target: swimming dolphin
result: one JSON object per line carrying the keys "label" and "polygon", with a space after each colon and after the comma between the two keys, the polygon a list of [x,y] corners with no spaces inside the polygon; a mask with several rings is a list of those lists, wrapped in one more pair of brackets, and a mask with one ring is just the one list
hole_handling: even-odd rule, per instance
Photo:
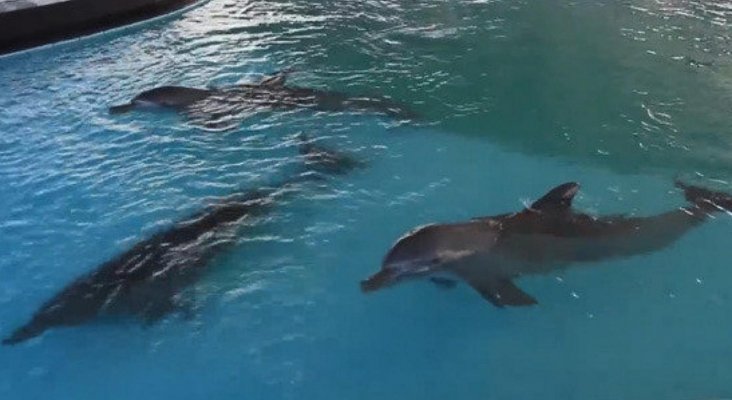
{"label": "swimming dolphin", "polygon": [[677,186],[683,190],[690,205],[654,216],[642,217],[618,216],[594,217],[572,209],[572,201],[579,189],[579,184],[571,182],[558,186],[524,210],[514,213],[478,218],[463,222],[426,225],[409,232],[397,241],[384,258],[381,270],[361,283],[363,292],[371,292],[412,278],[432,277],[435,282],[444,286],[452,282],[439,275],[446,274],[458,277],[470,285],[483,297],[497,307],[536,305],[536,299],[515,285],[514,280],[524,275],[543,274],[578,263],[587,263],[643,254],[661,249],[675,241],[692,228],[704,222],[710,213],[732,210],[732,196],[677,182]]}
{"label": "swimming dolphin", "polygon": [[[311,172],[285,181],[277,185],[232,195],[207,210],[175,224],[171,227],[135,245],[130,249],[102,264],[90,273],[75,280],[42,305],[29,321],[1,342],[6,345],[12,345],[37,336],[50,328],[83,324],[101,315],[137,315],[150,324],[174,311],[185,311],[186,300],[183,291],[201,277],[212,258],[235,242],[236,230],[246,220],[263,214],[286,196],[296,192],[299,184],[320,177],[311,173],[319,167],[311,161]],[[340,172],[353,163],[349,158],[319,146],[318,153],[329,153],[329,165],[324,171],[328,171],[341,161]],[[308,149],[301,149],[304,157],[309,157]]]}
{"label": "swimming dolphin", "polygon": [[134,97],[131,102],[111,107],[109,113],[118,114],[137,109],[156,107],[168,108],[188,113],[193,117],[204,115],[219,116],[223,114],[239,114],[246,115],[262,110],[286,110],[298,108],[309,108],[321,111],[336,112],[340,111],[361,112],[373,112],[404,119],[413,119],[418,116],[405,106],[385,98],[351,96],[341,92],[285,86],[290,70],[286,70],[265,78],[257,83],[246,83],[224,88],[210,89],[189,88],[180,86],[163,86],[146,91]]}

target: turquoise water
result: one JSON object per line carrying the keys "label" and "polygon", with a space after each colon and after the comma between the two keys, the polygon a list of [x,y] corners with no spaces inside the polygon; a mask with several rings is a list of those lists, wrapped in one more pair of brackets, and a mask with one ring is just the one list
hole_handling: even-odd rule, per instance
{"label": "turquoise water", "polygon": [[[730,232],[732,219],[724,213],[660,252],[520,279],[520,286],[539,300],[538,307],[496,310],[465,285],[446,291],[420,281],[364,296],[357,283],[375,271],[392,242],[415,225],[514,211],[558,183],[576,179],[583,185],[576,207],[598,214],[655,214],[684,204],[672,181],[676,176],[732,193],[731,32],[732,5],[722,2],[650,1],[613,2],[403,1],[343,2],[213,0],[176,18],[0,59],[0,334],[3,338],[65,284],[145,238],[226,195],[288,176],[300,168],[292,136],[301,131],[367,162],[367,167],[331,180],[326,188],[308,187],[244,230],[237,245],[214,260],[209,273],[195,285],[195,315],[189,320],[174,315],[148,328],[133,320],[106,320],[73,328],[51,330],[39,338],[17,346],[0,348],[0,399],[240,399],[476,399],[716,399],[732,397]],[[293,84],[370,95],[386,95],[413,106],[425,119],[409,125],[378,116],[302,112],[260,114],[227,131],[206,131],[171,113],[109,116],[105,109],[157,84],[217,86],[255,80],[265,73],[294,66]]]}

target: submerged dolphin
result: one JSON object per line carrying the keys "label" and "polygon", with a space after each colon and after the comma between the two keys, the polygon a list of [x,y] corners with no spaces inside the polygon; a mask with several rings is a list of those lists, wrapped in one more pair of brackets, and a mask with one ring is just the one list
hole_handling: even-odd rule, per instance
{"label": "submerged dolphin", "polygon": [[[208,210],[178,223],[137,244],[127,251],[102,264],[87,275],[78,278],[41,306],[28,323],[20,327],[1,342],[6,345],[16,344],[39,335],[50,328],[83,324],[101,315],[138,315],[148,322],[154,322],[171,312],[182,309],[186,303],[182,291],[200,278],[212,258],[235,241],[235,231],[245,220],[263,214],[285,196],[296,191],[299,183],[322,176],[311,172],[285,181],[278,185],[233,195],[228,197]],[[309,166],[311,170],[328,172],[337,164],[344,164],[338,171],[345,171],[346,165],[353,165],[353,160],[319,146],[316,154],[328,154],[329,164],[323,169],[312,159]],[[304,158],[315,156],[310,148],[301,148]]]}
{"label": "submerged dolphin", "polygon": [[375,112],[398,118],[411,119],[416,118],[416,114],[403,105],[388,99],[379,97],[358,97],[339,92],[286,86],[286,81],[290,71],[284,71],[275,75],[267,77],[257,83],[243,84],[225,88],[211,89],[190,88],[178,86],[162,86],[144,92],[136,96],[128,103],[111,107],[110,113],[116,114],[144,108],[159,107],[188,112],[194,115],[199,114],[219,115],[229,113],[251,113],[259,110],[307,108],[323,111]]}
{"label": "submerged dolphin", "polygon": [[336,153],[315,143],[316,142],[306,135],[301,133],[296,136],[298,143],[299,152],[304,156],[305,165],[314,170],[329,174],[338,175],[347,173],[354,169],[364,166],[364,162],[344,153]]}
{"label": "submerged dolphin", "polygon": [[411,278],[430,277],[438,284],[449,285],[452,281],[438,276],[445,273],[459,277],[495,306],[525,306],[538,303],[535,299],[514,284],[514,280],[524,275],[545,273],[577,263],[597,261],[643,254],[664,248],[707,219],[709,213],[732,210],[732,196],[677,182],[677,186],[683,189],[690,205],[654,216],[644,217],[629,217],[621,216],[595,217],[572,210],[572,201],[579,189],[578,183],[566,183],[553,189],[521,212],[478,218],[463,222],[427,225],[413,230],[399,239],[384,258],[381,270],[360,284],[363,292],[370,292]]}

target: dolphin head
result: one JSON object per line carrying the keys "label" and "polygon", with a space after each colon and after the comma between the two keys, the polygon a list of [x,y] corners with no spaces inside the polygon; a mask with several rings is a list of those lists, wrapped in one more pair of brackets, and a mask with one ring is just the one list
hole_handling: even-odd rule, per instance
{"label": "dolphin head", "polygon": [[384,258],[380,271],[360,283],[363,292],[371,292],[403,281],[428,275],[446,269],[452,264],[463,260],[491,246],[495,239],[497,230],[494,222],[487,220],[456,224],[432,224],[416,228],[400,238],[392,247]]}

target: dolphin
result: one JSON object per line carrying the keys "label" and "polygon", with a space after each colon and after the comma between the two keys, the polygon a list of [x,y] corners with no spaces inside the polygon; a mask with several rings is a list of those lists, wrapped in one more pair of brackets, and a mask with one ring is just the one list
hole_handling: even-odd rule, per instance
{"label": "dolphin", "polygon": [[452,286],[454,276],[464,281],[496,307],[537,305],[537,300],[513,282],[524,275],[544,274],[579,263],[589,263],[644,254],[664,248],[707,219],[711,213],[732,210],[732,197],[727,194],[677,182],[677,187],[683,190],[689,205],[653,216],[640,217],[626,216],[592,216],[572,209],[572,201],[580,187],[578,183],[570,182],[556,187],[522,211],[494,216],[481,217],[462,222],[435,224],[419,227],[399,238],[386,255],[379,271],[361,283],[362,292],[370,292],[415,278],[425,277],[442,286]]}
{"label": "dolphin", "polygon": [[128,103],[110,107],[110,113],[117,114],[139,109],[154,108],[166,108],[188,113],[193,116],[204,115],[220,116],[222,114],[249,114],[262,110],[287,110],[301,108],[310,108],[318,111],[335,112],[343,111],[368,113],[372,112],[403,119],[415,119],[418,115],[405,106],[389,99],[380,97],[353,96],[340,92],[288,86],[286,82],[291,70],[286,70],[264,78],[260,82],[240,84],[228,87],[211,89],[191,88],[180,86],[164,86],[151,89],[136,96]]}
{"label": "dolphin", "polygon": [[[175,311],[186,311],[185,289],[197,281],[206,270],[212,258],[235,242],[237,229],[248,220],[266,213],[279,201],[298,190],[298,185],[323,176],[312,173],[320,170],[314,158],[310,160],[310,171],[275,185],[231,195],[204,211],[177,223],[139,243],[121,254],[103,263],[94,270],[72,282],[43,304],[28,321],[1,342],[6,345],[13,345],[38,336],[50,328],[83,324],[103,315],[128,315],[139,316],[147,323],[152,323]],[[347,157],[319,145],[317,149],[318,154],[328,154],[328,167],[322,170],[328,172],[337,164],[343,163],[338,170],[342,172],[354,162]],[[310,157],[311,148],[299,148],[305,158]]]}

